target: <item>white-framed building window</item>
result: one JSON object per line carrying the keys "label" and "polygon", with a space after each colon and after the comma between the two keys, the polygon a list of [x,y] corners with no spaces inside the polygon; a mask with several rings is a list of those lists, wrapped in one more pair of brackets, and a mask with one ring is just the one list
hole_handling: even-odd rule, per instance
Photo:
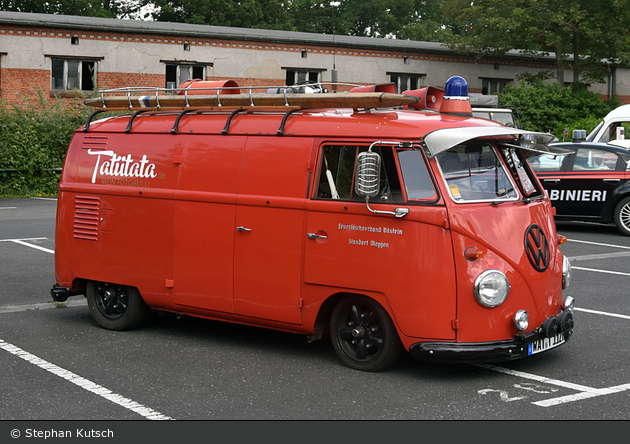
{"label": "white-framed building window", "polygon": [[71,91],[76,90],[89,91],[93,91],[96,84],[97,65],[95,60],[86,60],[66,58],[51,58],[51,91]]}
{"label": "white-framed building window", "polygon": [[286,85],[289,86],[298,84],[309,83],[320,83],[322,80],[322,72],[326,70],[322,69],[312,69],[290,68],[283,68],[286,72]]}
{"label": "white-framed building window", "polygon": [[197,79],[206,80],[206,72],[207,66],[203,64],[182,64],[166,63],[166,89],[176,89],[185,81],[193,79]]}
{"label": "white-framed building window", "polygon": [[507,85],[513,83],[512,79],[485,78],[484,78],[482,78],[482,94],[490,94],[492,95],[500,93],[504,90]]}
{"label": "white-framed building window", "polygon": [[420,88],[422,78],[424,77],[424,74],[395,73],[386,73],[390,78],[390,82],[396,84],[396,93],[401,93],[408,90],[415,90]]}

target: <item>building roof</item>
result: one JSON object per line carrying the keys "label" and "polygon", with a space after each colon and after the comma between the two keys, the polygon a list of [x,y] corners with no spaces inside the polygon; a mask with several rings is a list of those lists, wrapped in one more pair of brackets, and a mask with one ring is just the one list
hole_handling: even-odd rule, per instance
{"label": "building roof", "polygon": [[[0,24],[19,26],[44,27],[126,33],[176,35],[181,37],[252,41],[313,45],[321,45],[395,51],[453,55],[454,51],[443,43],[394,39],[325,34],[302,32],[228,27],[154,21],[126,20],[92,17],[0,11]],[[532,57],[524,54],[520,51],[510,51],[502,57],[525,59],[548,59],[554,57],[546,56]]]}

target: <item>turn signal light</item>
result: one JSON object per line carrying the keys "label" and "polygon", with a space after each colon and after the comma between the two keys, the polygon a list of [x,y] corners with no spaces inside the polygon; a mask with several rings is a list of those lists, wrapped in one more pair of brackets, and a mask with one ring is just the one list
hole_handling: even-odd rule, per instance
{"label": "turn signal light", "polygon": [[559,244],[563,244],[567,242],[567,237],[561,235],[557,235],[558,243]]}
{"label": "turn signal light", "polygon": [[485,253],[481,250],[477,249],[474,247],[468,247],[464,252],[464,256],[465,256],[467,260],[472,261],[482,257]]}

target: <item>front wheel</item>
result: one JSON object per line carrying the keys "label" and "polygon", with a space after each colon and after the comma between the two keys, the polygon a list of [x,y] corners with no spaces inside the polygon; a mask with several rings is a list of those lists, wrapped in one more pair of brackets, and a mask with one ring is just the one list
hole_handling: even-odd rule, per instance
{"label": "front wheel", "polygon": [[90,312],[94,320],[102,327],[111,330],[126,330],[134,328],[140,325],[146,318],[149,312],[149,308],[142,298],[137,288],[108,283],[90,281],[87,285],[86,294]]}
{"label": "front wheel", "polygon": [[624,235],[630,236],[630,197],[627,197],[619,202],[615,209],[614,214],[614,220],[617,227]]}
{"label": "front wheel", "polygon": [[387,312],[376,302],[368,298],[356,296],[343,299],[335,307],[332,313],[330,327],[332,343],[336,352],[345,364],[354,369],[366,371],[380,371],[392,366],[398,359],[404,350],[394,325]]}

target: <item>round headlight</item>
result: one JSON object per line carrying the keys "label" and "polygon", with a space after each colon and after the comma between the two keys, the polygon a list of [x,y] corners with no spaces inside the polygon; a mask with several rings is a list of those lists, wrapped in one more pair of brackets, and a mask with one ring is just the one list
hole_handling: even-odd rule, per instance
{"label": "round headlight", "polygon": [[570,283],[572,270],[571,265],[569,259],[565,256],[563,256],[563,273],[562,288],[565,289],[569,287]]}
{"label": "round headlight", "polygon": [[497,270],[486,270],[477,277],[474,284],[474,291],[475,297],[480,305],[491,308],[496,307],[504,302],[510,290],[510,286],[507,277],[501,272]]}

